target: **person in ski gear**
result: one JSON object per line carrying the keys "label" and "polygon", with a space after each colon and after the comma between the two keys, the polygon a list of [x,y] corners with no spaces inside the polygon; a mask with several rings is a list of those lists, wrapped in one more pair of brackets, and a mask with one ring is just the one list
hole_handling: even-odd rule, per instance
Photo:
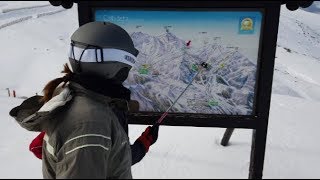
{"label": "person in ski gear", "polygon": [[90,22],[78,28],[71,37],[69,60],[72,70],[65,63],[63,72],[65,76],[51,81],[44,87],[44,96],[34,96],[26,100],[19,106],[12,109],[10,113],[22,127],[30,131],[42,132],[31,142],[29,148],[42,162],[43,178],[116,178],[125,179],[132,178],[131,166],[141,160],[148,151],[150,146],[156,142],[158,138],[159,125],[148,126],[139,138],[131,146],[128,137],[128,123],[127,116],[129,111],[137,111],[138,103],[130,100],[130,90],[121,85],[126,79],[131,68],[135,64],[138,53],[129,34],[119,26],[108,22]]}

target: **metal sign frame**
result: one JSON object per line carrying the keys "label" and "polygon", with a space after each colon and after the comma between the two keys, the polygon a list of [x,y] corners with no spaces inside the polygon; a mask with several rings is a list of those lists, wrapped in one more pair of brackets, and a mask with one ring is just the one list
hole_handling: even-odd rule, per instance
{"label": "metal sign frame", "polygon": [[[281,1],[205,1],[201,0],[185,1],[179,1],[175,0],[169,1],[149,1],[145,0],[131,1],[112,1],[78,1],[78,8],[79,26],[94,20],[93,10],[100,8],[115,8],[138,9],[145,9],[150,8],[162,9],[175,8],[179,9],[188,8],[220,8],[228,9],[232,8],[239,9],[249,9],[251,8],[255,10],[260,9],[263,11],[263,15],[261,31],[261,39],[260,54],[258,62],[258,66],[256,88],[256,94],[254,115],[249,116],[225,115],[181,114],[183,113],[170,113],[163,122],[163,125],[176,126],[212,127],[231,128],[238,128],[253,129],[252,144],[252,149],[251,153],[249,177],[253,179],[262,178],[262,172],[263,168],[266,142],[268,123],[271,96],[275,56],[277,40],[279,21]],[[129,114],[129,124],[143,124],[147,125],[155,123],[162,113],[148,112],[140,112]]]}

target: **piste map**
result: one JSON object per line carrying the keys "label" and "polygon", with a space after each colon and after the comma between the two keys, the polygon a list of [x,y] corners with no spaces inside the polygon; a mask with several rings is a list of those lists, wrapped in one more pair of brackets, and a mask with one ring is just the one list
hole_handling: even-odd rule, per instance
{"label": "piste map", "polygon": [[[170,112],[185,113],[219,114],[232,115],[251,115],[254,108],[258,58],[262,13],[254,11],[244,11],[234,12],[224,11],[220,12],[210,11],[164,11],[130,10],[97,10],[95,14],[95,21],[108,21],[118,24],[128,31],[139,53],[136,64],[131,70],[128,78],[124,85],[131,90],[131,98],[140,102],[140,111],[164,112],[176,99],[192,80],[191,85],[172,108]],[[207,67],[199,73],[202,63],[206,63]]]}

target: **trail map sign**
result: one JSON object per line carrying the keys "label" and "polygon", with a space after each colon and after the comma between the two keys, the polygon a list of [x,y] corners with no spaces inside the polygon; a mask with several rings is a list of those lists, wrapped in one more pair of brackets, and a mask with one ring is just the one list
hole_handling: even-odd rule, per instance
{"label": "trail map sign", "polygon": [[[108,1],[104,2],[94,1],[78,3],[79,18],[79,25],[92,21],[112,22],[124,28],[131,36],[136,47],[140,52],[135,65],[130,72],[129,76],[124,85],[131,90],[131,99],[139,101],[141,111],[130,114],[130,123],[137,124],[152,124],[167,110],[190,83],[192,83],[170,110],[163,122],[164,125],[183,126],[214,127],[255,128],[258,122],[259,114],[268,113],[272,80],[274,59],[279,18],[280,2],[270,2],[200,1],[189,2],[177,1],[158,1],[150,2],[142,1]],[[200,72],[202,63],[207,63],[206,69]]]}
{"label": "trail map sign", "polygon": [[206,62],[209,67],[198,75],[191,86],[173,108],[171,112],[182,113],[237,115],[252,115],[254,111],[257,74],[257,66],[259,58],[261,24],[263,13],[259,11],[248,10],[240,11],[179,10],[105,10],[101,9],[94,12],[94,21],[101,21],[112,22],[121,26],[129,32],[139,53],[136,65],[131,71],[128,80],[124,83],[132,92],[132,99],[139,101],[141,111],[152,112],[164,112],[184,89],[197,73],[202,62]]}
{"label": "trail map sign", "polygon": [[[277,38],[280,8],[281,1],[247,1],[243,2],[229,1],[108,1],[102,2],[98,1],[78,2],[79,25],[94,21],[106,21],[115,23],[127,30],[131,36],[136,47],[140,52],[138,56],[136,65],[131,71],[128,79],[125,84],[132,92],[132,98],[140,103],[140,112],[130,114],[130,123],[137,124],[153,124],[161,115],[170,106],[189,83],[193,80],[191,85],[172,108],[163,122],[164,125],[209,127],[244,128],[254,129],[250,169],[250,178],[261,178],[263,166],[272,84],[274,62]],[[207,68],[197,75],[202,63],[207,63]]]}
{"label": "trail map sign", "polygon": [[[128,79],[125,84],[132,92],[132,98],[140,103],[140,111],[130,114],[130,124],[154,124],[168,107],[172,107],[162,124],[174,126],[221,127],[229,128],[223,140],[225,144],[229,140],[234,128],[242,128],[253,129],[251,158],[250,160],[249,179],[262,178],[272,84],[274,63],[280,12],[280,5],[286,3],[288,9],[295,10],[301,7],[309,7],[313,2],[305,1],[205,1],[201,0],[187,1],[178,1],[174,0],[166,1],[149,1],[145,0],[131,1],[116,0],[118,1],[78,1],[79,25],[94,21],[106,21],[115,23],[127,30],[131,36],[136,47],[140,52],[136,65],[131,71]],[[72,8],[73,1],[49,1],[52,5],[57,6],[61,5],[66,8]],[[172,106],[172,105],[181,94],[181,98]]]}

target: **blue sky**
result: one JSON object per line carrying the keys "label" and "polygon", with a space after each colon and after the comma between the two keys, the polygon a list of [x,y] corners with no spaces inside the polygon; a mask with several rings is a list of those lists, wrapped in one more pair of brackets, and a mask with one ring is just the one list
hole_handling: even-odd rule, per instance
{"label": "blue sky", "polygon": [[[139,11],[117,10],[100,10],[96,12],[96,21],[111,21],[125,27],[129,27],[133,26],[140,25],[151,27],[155,27],[159,28],[159,26],[171,25],[178,29],[181,28],[198,28],[204,31],[212,31],[217,29],[221,29],[225,30],[230,28],[234,28],[237,32],[238,23],[240,17],[255,17],[256,24],[260,24],[262,16],[259,12],[221,12],[197,11],[199,12],[191,11]],[[259,31],[259,26],[257,26],[257,30]]]}
{"label": "blue sky", "polygon": [[[170,31],[181,39],[190,40],[194,41],[194,45],[201,45],[203,40],[213,41],[214,37],[222,37],[222,43],[228,46],[238,46],[243,53],[251,60],[256,63],[257,59],[262,16],[261,12],[237,11],[234,12],[230,11],[159,11],[127,10],[97,10],[95,14],[95,21],[110,21],[119,25],[126,29],[129,33],[139,31],[157,36],[165,33],[165,29],[164,26],[171,26]],[[253,18],[255,22],[254,33],[249,35],[241,34],[239,32],[239,21],[245,17]],[[208,32],[204,35],[198,32]],[[137,29],[137,25],[143,26]]]}

